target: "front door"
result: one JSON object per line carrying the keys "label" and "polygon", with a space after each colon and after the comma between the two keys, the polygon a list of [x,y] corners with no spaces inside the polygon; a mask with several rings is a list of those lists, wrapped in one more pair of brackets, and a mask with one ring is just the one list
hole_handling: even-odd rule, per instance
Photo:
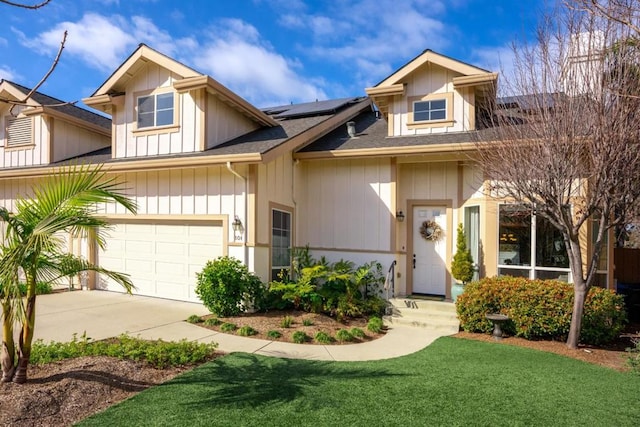
{"label": "front door", "polygon": [[[423,294],[446,295],[446,206],[414,206],[412,227],[413,237],[413,261],[412,265],[413,271],[413,293]],[[440,237],[436,239],[426,239],[421,232],[428,224],[431,220],[440,228],[435,232]],[[428,230],[425,234],[429,235],[432,230]]]}

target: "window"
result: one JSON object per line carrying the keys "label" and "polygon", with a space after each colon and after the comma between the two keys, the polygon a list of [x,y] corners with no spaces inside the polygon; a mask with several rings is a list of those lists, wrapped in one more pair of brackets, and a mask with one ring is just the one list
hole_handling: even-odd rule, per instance
{"label": "window", "polygon": [[555,279],[569,281],[569,262],[562,234],[549,223],[545,218],[533,215],[531,210],[521,205],[501,205],[499,211],[499,229],[498,244],[499,248],[498,261],[498,271],[500,275],[506,275],[544,279]]}
{"label": "window", "polygon": [[138,97],[138,129],[150,127],[156,127],[170,125],[174,124],[174,94],[171,92]]}
{"label": "window", "polygon": [[286,275],[290,271],[291,263],[291,214],[277,209],[272,209],[272,229],[271,252],[271,280],[279,280],[278,275],[284,271]]}
{"label": "window", "polygon": [[432,99],[434,100],[422,101],[416,101],[413,105],[413,116],[414,122],[423,121],[445,120],[447,116],[447,104],[446,99]]}
{"label": "window", "polygon": [[32,119],[29,117],[6,117],[6,146],[11,147],[32,144]]}
{"label": "window", "polygon": [[479,235],[480,231],[480,215],[479,206],[469,206],[464,208],[464,228],[467,241],[467,246],[471,252],[474,263],[474,271],[473,280],[478,280],[479,278],[480,254],[480,239]]}

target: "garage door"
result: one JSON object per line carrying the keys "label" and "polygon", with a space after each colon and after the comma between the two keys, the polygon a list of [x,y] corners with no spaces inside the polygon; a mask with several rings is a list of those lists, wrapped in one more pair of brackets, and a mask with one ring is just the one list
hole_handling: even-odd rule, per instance
{"label": "garage door", "polygon": [[[223,230],[221,222],[201,221],[186,222],[182,221],[157,221],[151,222],[129,221],[113,224],[113,230],[108,231],[107,246],[104,250],[100,249],[98,255],[98,262],[101,267],[129,274],[136,288],[135,294],[188,301],[199,301],[194,291],[196,280],[196,273],[201,271],[206,262],[223,255]],[[122,287],[105,276],[101,276],[96,287],[103,289],[122,291]]]}

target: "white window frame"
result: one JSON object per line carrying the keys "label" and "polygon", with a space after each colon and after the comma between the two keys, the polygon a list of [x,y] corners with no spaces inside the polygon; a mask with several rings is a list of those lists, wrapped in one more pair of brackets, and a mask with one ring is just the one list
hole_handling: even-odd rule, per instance
{"label": "white window frame", "polygon": [[[174,92],[159,92],[157,93],[141,94],[136,97],[136,128],[139,130],[145,130],[157,128],[171,127],[176,125],[176,98]],[[146,112],[142,113],[140,110],[141,100],[150,98],[153,99],[153,112]],[[158,108],[158,97],[166,97],[171,99],[172,104],[171,108]],[[166,112],[171,111],[171,122],[158,124],[158,116],[160,112]],[[153,114],[153,124],[141,126],[140,118],[141,114],[148,114],[150,115]]]}
{"label": "white window frame", "polygon": [[[437,98],[425,100],[419,100],[413,102],[413,108],[414,122],[419,123],[426,123],[431,122],[442,121],[447,119],[447,111],[448,105],[447,99],[443,97],[444,98]],[[441,108],[435,108],[431,105],[437,102],[443,102],[445,105]],[[429,117],[425,119],[417,119],[415,114],[425,114]],[[428,108],[418,110],[418,104],[423,104],[428,105]],[[444,115],[442,117],[438,117],[432,118],[433,113],[441,113]]]}
{"label": "white window frame", "polygon": [[[271,207],[271,224],[270,231],[271,235],[270,250],[270,277],[273,281],[277,279],[273,277],[281,271],[285,270],[290,273],[291,269],[291,252],[293,241],[293,237],[292,233],[293,227],[293,216],[292,212],[274,207]],[[274,233],[276,229],[273,219],[274,215],[276,212],[287,215],[289,219],[288,225],[288,229],[280,228],[276,230],[280,232],[287,231],[288,233],[288,247],[286,248],[289,252],[289,265],[275,265],[274,262],[275,256],[274,249],[283,249],[283,246],[274,244]],[[274,273],[276,269],[277,273]]]}

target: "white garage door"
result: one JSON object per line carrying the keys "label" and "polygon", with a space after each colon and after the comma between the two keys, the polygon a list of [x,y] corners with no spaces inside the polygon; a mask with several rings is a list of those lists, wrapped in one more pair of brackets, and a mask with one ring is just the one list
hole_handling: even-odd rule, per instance
{"label": "white garage door", "polygon": [[[135,294],[188,301],[199,301],[194,291],[196,280],[196,273],[200,272],[206,262],[223,255],[223,230],[221,222],[201,221],[186,222],[182,221],[129,221],[113,224],[113,229],[108,232],[107,245],[106,250],[99,249],[98,262],[101,267],[129,274],[136,288]],[[96,287],[100,289],[123,291],[122,287],[105,276],[101,276]]]}

